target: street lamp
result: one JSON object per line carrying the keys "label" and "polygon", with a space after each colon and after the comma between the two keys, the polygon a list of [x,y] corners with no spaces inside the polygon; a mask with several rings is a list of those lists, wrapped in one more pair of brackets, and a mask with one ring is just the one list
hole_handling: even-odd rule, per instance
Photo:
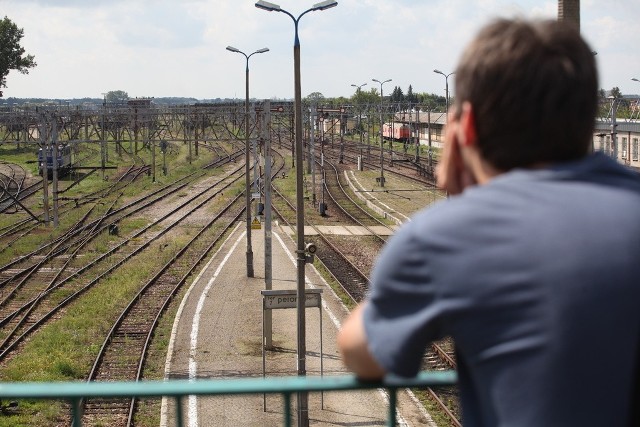
{"label": "street lamp", "polygon": [[249,59],[252,55],[269,51],[269,48],[262,48],[248,55],[236,48],[228,45],[226,49],[232,52],[242,54],[246,59],[246,69],[245,90],[246,94],[245,101],[245,181],[246,203],[246,236],[247,241],[246,248],[247,277],[254,277],[252,244],[251,239],[251,208],[250,173],[250,141],[249,130]]}
{"label": "street lamp", "polygon": [[[294,44],[294,82],[295,134],[296,180],[297,202],[296,223],[297,245],[297,339],[298,376],[306,376],[306,347],[305,330],[306,326],[305,311],[305,268],[306,258],[304,237],[304,210],[303,187],[302,117],[302,106],[300,64],[300,44],[298,32],[298,25],[301,18],[310,11],[322,11],[337,6],[338,2],[333,0],[329,0],[318,3],[301,13],[297,18],[293,15],[276,4],[261,0],[255,3],[256,7],[270,12],[273,11],[285,13],[293,20],[295,33]],[[308,412],[308,394],[301,392],[298,396],[297,408],[298,412],[298,427],[305,427],[309,425]]]}
{"label": "street lamp", "polygon": [[384,149],[383,142],[383,112],[382,114],[383,106],[383,84],[392,81],[392,79],[388,79],[382,82],[376,79],[371,80],[380,84],[380,92],[381,96],[380,109],[380,169],[380,186],[384,188],[384,166],[383,153]]}
{"label": "street lamp", "polygon": [[452,72],[448,74],[446,74],[439,70],[435,69],[434,68],[434,73],[440,74],[444,76],[445,78],[445,83],[446,85],[445,89],[446,93],[446,111],[444,112],[448,113],[449,103],[449,96],[448,81],[448,77],[456,72]]}
{"label": "street lamp", "polygon": [[640,82],[640,80],[636,78],[632,78],[631,80],[633,81]]}

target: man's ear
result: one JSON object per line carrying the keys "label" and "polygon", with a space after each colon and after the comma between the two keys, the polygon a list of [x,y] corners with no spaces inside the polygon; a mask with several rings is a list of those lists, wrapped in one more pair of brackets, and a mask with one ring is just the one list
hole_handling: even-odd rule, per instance
{"label": "man's ear", "polygon": [[459,131],[458,137],[460,144],[464,146],[471,146],[477,144],[477,132],[475,118],[475,113],[471,104],[467,101],[462,103],[461,114],[459,120],[458,133]]}

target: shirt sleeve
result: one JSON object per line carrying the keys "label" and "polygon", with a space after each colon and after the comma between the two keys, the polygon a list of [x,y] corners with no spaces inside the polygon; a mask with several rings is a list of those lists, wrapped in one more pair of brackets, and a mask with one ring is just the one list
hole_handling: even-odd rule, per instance
{"label": "shirt sleeve", "polygon": [[447,304],[443,302],[433,279],[434,269],[434,251],[419,228],[418,221],[412,221],[404,226],[387,242],[377,261],[372,274],[370,293],[363,313],[364,325],[370,352],[379,364],[388,372],[407,377],[415,376],[419,370],[423,354],[429,342],[441,338],[444,333],[441,326],[442,315],[447,311]]}

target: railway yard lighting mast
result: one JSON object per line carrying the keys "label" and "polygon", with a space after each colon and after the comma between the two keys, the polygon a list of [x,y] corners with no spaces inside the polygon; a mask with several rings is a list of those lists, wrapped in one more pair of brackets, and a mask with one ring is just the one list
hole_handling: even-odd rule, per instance
{"label": "railway yard lighting mast", "polygon": [[380,84],[380,94],[381,98],[380,107],[380,169],[380,174],[379,183],[381,187],[384,187],[384,161],[383,156],[384,152],[383,139],[383,84],[392,81],[392,79],[388,79],[384,81],[380,81],[376,79],[371,80]]}
{"label": "railway yard lighting mast", "polygon": [[444,76],[445,78],[445,84],[446,104],[446,109],[445,113],[449,114],[448,113],[449,103],[449,96],[448,81],[448,77],[456,72],[452,72],[448,74],[446,74],[441,71],[437,69],[433,69],[434,73],[440,74]]}
{"label": "railway yard lighting mast", "polygon": [[[255,3],[256,7],[270,12],[274,11],[286,14],[293,20],[295,33],[294,42],[294,83],[295,133],[296,182],[297,200],[296,224],[297,244],[297,342],[298,376],[306,376],[306,348],[305,329],[306,325],[305,312],[305,265],[306,261],[304,235],[304,214],[303,181],[302,122],[302,110],[300,64],[300,43],[298,33],[298,25],[301,18],[310,11],[322,11],[337,6],[337,1],[329,0],[317,3],[296,17],[276,4],[261,0]],[[308,393],[299,393],[297,405],[299,427],[307,427],[309,423],[308,414]]]}
{"label": "railway yard lighting mast", "polygon": [[241,54],[246,58],[245,101],[245,181],[246,203],[246,253],[247,277],[254,277],[253,258],[251,231],[251,202],[250,179],[250,154],[249,99],[249,59],[252,55],[262,53],[268,52],[269,48],[262,48],[248,55],[236,48],[228,45],[226,49],[232,52]]}

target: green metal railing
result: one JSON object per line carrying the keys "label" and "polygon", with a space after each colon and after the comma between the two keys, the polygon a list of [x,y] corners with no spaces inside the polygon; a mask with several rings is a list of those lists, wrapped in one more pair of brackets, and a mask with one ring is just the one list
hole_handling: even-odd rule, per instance
{"label": "green metal railing", "polygon": [[301,392],[342,391],[384,388],[389,391],[389,406],[387,426],[395,426],[397,390],[407,388],[434,388],[454,385],[458,379],[455,371],[431,371],[420,373],[417,377],[408,379],[388,375],[382,382],[364,382],[358,380],[353,376],[296,377],[273,377],[261,379],[204,380],[188,381],[180,380],[129,382],[71,382],[49,383],[0,383],[0,400],[23,399],[66,400],[70,402],[73,427],[81,427],[82,411],[80,403],[83,398],[169,397],[175,399],[176,417],[176,425],[180,427],[184,425],[182,400],[189,395],[208,396],[254,394],[281,394],[284,398],[284,426],[291,426],[291,395]]}

